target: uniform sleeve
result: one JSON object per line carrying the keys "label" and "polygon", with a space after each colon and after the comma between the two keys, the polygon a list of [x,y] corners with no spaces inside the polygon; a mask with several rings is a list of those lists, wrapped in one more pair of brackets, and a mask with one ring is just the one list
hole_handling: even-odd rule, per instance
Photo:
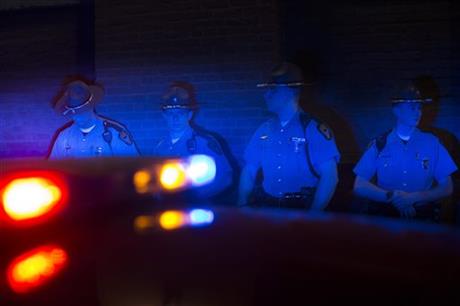
{"label": "uniform sleeve", "polygon": [[57,136],[55,139],[54,143],[52,144],[52,148],[48,158],[50,160],[60,159],[65,157],[64,150],[65,145],[65,141],[66,135],[65,137],[66,132],[65,131],[61,131]]}
{"label": "uniform sleeve", "polygon": [[353,170],[356,175],[368,180],[372,179],[376,173],[377,167],[377,149],[374,141],[368,148],[363,155],[356,165]]}
{"label": "uniform sleeve", "polygon": [[307,128],[307,139],[309,148],[310,156],[313,166],[316,168],[323,163],[332,159],[333,160],[338,163],[340,160],[340,154],[336,145],[335,139],[331,130],[326,125],[322,124],[312,121]]}
{"label": "uniform sleeve", "polygon": [[263,149],[262,142],[262,137],[266,136],[266,124],[264,124],[258,128],[251,138],[245,150],[244,155],[244,162],[248,165],[250,165],[256,169],[259,169],[261,166],[261,161]]}
{"label": "uniform sleeve", "polygon": [[434,171],[434,176],[437,181],[441,181],[449,176],[454,173],[458,169],[455,163],[446,148],[438,141],[437,140],[438,145],[437,160]]}

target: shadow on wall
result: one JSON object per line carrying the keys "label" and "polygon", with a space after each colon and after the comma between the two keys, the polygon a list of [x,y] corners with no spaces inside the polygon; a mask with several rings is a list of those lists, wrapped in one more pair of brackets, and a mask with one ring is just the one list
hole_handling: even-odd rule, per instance
{"label": "shadow on wall", "polygon": [[[443,96],[437,82],[429,75],[420,75],[415,78],[415,84],[423,97],[431,98],[433,101],[429,104],[424,106],[422,119],[420,123],[420,128],[424,130],[432,133],[438,137],[443,145],[444,145],[458,166],[460,165],[460,143],[458,139],[454,134],[447,130],[436,127],[434,125],[440,111]],[[457,224],[460,220],[460,171],[458,171],[453,175],[454,185],[453,203],[450,206],[445,208],[446,214],[445,218],[450,219],[452,216],[457,215]]]}
{"label": "shadow on wall", "polygon": [[434,126],[436,120],[441,108],[442,95],[436,81],[430,75],[421,75],[415,78],[415,86],[419,89],[422,96],[434,99],[431,103],[424,106],[422,119],[420,123],[420,128],[426,131],[428,131],[436,135],[441,141],[455,160],[458,165],[460,161],[460,142],[454,134],[446,130]]}
{"label": "shadow on wall", "polygon": [[303,110],[311,114],[319,120],[323,121],[329,125],[335,134],[336,143],[341,154],[341,161],[338,166],[339,182],[335,194],[328,207],[328,210],[333,211],[345,212],[349,210],[349,205],[352,194],[354,178],[353,169],[358,157],[362,152],[352,128],[352,124],[341,114],[330,106],[325,105],[321,98],[321,71],[326,70],[321,65],[321,55],[308,50],[300,50],[291,61],[299,66],[302,70],[305,82],[312,85],[306,86],[302,92],[300,100],[300,105]]}
{"label": "shadow on wall", "polygon": [[321,98],[323,84],[321,75],[324,74],[327,69],[325,62],[322,59],[323,56],[312,50],[304,49],[300,49],[290,60],[301,68],[305,82],[312,85],[306,86],[302,92],[300,103],[301,108],[329,125],[334,132],[336,137],[336,142],[342,156],[341,161],[347,163],[356,162],[356,157],[362,152],[352,128],[352,124],[341,114],[331,107],[325,105]]}

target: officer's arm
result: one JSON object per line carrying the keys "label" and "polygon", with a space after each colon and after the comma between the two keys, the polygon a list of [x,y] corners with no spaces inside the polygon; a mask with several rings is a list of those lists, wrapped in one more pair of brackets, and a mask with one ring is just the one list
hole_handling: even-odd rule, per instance
{"label": "officer's arm", "polygon": [[377,186],[368,180],[358,175],[357,174],[354,184],[354,189],[353,191],[355,195],[378,202],[382,202],[387,203],[390,199],[387,198],[388,191]]}
{"label": "officer's arm", "polygon": [[453,184],[451,176],[450,176],[438,182],[437,186],[427,191],[415,192],[416,197],[415,204],[423,205],[429,202],[433,202],[448,197],[452,194],[453,190]]}
{"label": "officer's arm", "polygon": [[335,160],[331,158],[331,160],[324,162],[319,165],[317,170],[320,177],[314,197],[312,206],[312,210],[323,210],[327,205],[331,199],[333,195],[338,182],[337,165]]}
{"label": "officer's arm", "polygon": [[60,133],[55,140],[52,146],[51,152],[47,158],[50,160],[62,158],[64,157],[64,149],[63,136],[62,138]]}
{"label": "officer's arm", "polygon": [[246,164],[243,168],[241,172],[239,186],[238,206],[242,206],[247,204],[249,196],[252,191],[253,190],[256,176],[257,170],[255,167],[249,164]]}

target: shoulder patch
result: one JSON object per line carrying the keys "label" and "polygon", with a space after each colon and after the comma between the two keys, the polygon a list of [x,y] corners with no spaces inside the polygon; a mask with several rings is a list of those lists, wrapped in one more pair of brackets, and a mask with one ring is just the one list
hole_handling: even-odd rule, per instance
{"label": "shoulder patch", "polygon": [[118,122],[117,122],[113,120],[105,119],[103,122],[105,128],[111,128],[115,129],[118,133],[119,135],[119,139],[123,141],[124,143],[128,145],[132,145],[133,141],[132,137],[126,127]]}
{"label": "shoulder patch", "polygon": [[320,133],[328,140],[331,140],[333,137],[333,133],[331,129],[324,123],[318,123],[317,128]]}

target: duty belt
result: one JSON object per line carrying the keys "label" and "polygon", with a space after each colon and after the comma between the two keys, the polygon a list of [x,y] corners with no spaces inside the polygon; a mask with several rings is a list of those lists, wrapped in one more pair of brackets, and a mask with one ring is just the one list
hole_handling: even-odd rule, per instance
{"label": "duty belt", "polygon": [[252,198],[251,205],[258,207],[272,207],[302,209],[309,209],[312,203],[316,188],[312,187],[303,187],[300,192],[286,193],[279,197],[275,197],[267,193],[261,188],[255,192]]}

